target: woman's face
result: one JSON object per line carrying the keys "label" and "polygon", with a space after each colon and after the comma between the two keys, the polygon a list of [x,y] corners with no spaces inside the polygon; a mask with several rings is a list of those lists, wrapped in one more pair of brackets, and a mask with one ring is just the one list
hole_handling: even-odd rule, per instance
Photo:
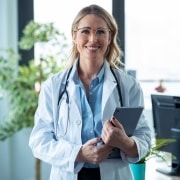
{"label": "woman's face", "polygon": [[92,14],[88,15],[87,15],[82,19],[81,19],[78,25],[77,29],[74,30],[73,37],[74,43],[76,44],[77,48],[78,51],[80,55],[80,59],[87,59],[92,61],[94,60],[98,60],[102,61],[104,59],[104,55],[110,43],[111,37],[110,31],[108,27],[106,22],[103,19],[96,15]]}

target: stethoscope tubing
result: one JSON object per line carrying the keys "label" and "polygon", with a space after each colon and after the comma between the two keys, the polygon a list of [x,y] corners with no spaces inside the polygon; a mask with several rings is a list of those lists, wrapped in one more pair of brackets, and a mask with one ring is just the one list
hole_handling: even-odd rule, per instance
{"label": "stethoscope tubing", "polygon": [[[58,101],[58,111],[60,108],[60,102],[64,93],[66,94],[66,102],[68,107],[69,105],[69,96],[67,90],[68,82],[70,74],[72,70],[72,67],[71,67],[68,72],[66,78],[65,85],[63,91],[59,94]],[[112,73],[116,81],[117,85],[117,87],[119,98],[120,103],[121,107],[123,106],[122,97],[120,83],[118,83],[118,80],[112,67],[110,67]],[[68,117],[67,122],[67,124],[65,132],[64,131],[63,135],[60,135],[60,137],[64,137],[66,135],[68,126],[69,116],[69,109],[67,113],[68,113],[67,119]],[[58,115],[56,125],[55,130],[56,128],[55,133],[57,139],[58,137],[57,133],[58,123],[59,117]],[[59,116],[59,113],[58,114]]]}
{"label": "stethoscope tubing", "polygon": [[[60,101],[64,93],[66,93],[67,97],[67,98],[66,102],[69,103],[69,96],[67,91],[67,87],[70,74],[72,70],[72,67],[71,67],[68,72],[66,79],[64,88],[62,92],[60,94],[58,100],[58,106],[59,106]],[[118,82],[118,80],[112,67],[110,67],[110,69],[115,79],[116,80],[118,93],[121,106],[122,107],[123,106],[122,95],[120,85]]]}

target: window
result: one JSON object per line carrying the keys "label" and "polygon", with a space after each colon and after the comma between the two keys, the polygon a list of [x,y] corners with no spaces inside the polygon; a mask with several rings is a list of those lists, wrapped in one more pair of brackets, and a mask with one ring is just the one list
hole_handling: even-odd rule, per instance
{"label": "window", "polygon": [[180,47],[180,13],[179,9],[180,5],[180,1],[178,0],[136,0],[137,1],[125,0],[125,29],[126,39],[125,47],[126,51],[125,55],[126,67],[127,70],[131,69],[136,71],[136,75],[137,79],[141,82],[146,99],[146,106],[150,106],[150,93],[160,93],[154,90],[160,84],[160,80],[166,90],[162,93],[169,94],[174,94],[172,95],[180,94],[180,55],[179,51]]}

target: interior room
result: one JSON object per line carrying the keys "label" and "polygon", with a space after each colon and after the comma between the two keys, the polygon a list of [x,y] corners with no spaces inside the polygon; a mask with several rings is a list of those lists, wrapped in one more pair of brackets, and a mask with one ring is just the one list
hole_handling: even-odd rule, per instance
{"label": "interior room", "polygon": [[[37,99],[40,83],[34,80],[33,73],[40,73],[41,81],[53,72],[49,72],[48,66],[56,71],[58,67],[54,67],[53,60],[43,66],[47,68],[47,72],[42,75],[40,70],[37,68],[41,61],[49,55],[54,55],[54,60],[60,60],[58,65],[62,65],[62,68],[71,47],[71,23],[76,13],[83,7],[90,4],[97,4],[103,7],[114,16],[118,25],[118,42],[123,52],[122,59],[125,65],[122,69],[138,81],[142,87],[144,98],[144,112],[152,133],[152,144],[153,146],[157,138],[170,139],[176,139],[171,145],[167,145],[163,148],[158,149],[159,157],[155,156],[146,161],[145,180],[180,180],[180,74],[180,55],[179,51],[180,47],[180,1],[178,0],[118,0],[75,0],[67,0],[62,2],[58,0],[0,0],[0,21],[1,25],[0,56],[0,83],[0,132],[0,163],[0,180],[48,180],[51,168],[49,164],[35,159],[28,145],[29,137],[32,127],[33,113],[28,111],[24,116],[14,113],[16,109],[20,112],[25,112],[27,108],[23,104],[28,105],[33,108],[35,106],[32,102]],[[32,22],[46,25],[44,28],[48,27],[57,29],[60,32],[61,44],[56,43],[45,46],[45,43],[38,43],[38,37],[34,37],[32,46],[29,39],[22,40],[25,27],[29,24],[29,29],[39,25]],[[13,120],[17,118],[17,123],[7,122],[8,129],[2,127],[10,111],[7,92],[3,88],[4,78],[6,78],[7,86],[11,87],[11,91],[15,96],[10,100],[18,102],[23,98],[23,102],[20,107],[15,107],[11,115]],[[12,81],[18,69],[21,65],[21,95],[19,95],[17,90],[19,81]],[[32,85],[34,89],[33,94],[28,91],[24,88]],[[9,58],[9,64],[8,68],[3,60]],[[25,69],[27,65],[30,69]],[[22,121],[23,118],[28,120]],[[160,156],[164,157],[163,160]],[[31,113],[30,117],[28,113]]]}

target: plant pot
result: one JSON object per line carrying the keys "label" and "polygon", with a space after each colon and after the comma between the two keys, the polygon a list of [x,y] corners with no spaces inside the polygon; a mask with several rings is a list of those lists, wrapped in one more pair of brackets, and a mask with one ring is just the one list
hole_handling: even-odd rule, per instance
{"label": "plant pot", "polygon": [[144,163],[139,163],[135,164],[130,164],[130,168],[132,172],[134,179],[135,180],[145,180],[145,176],[146,164]]}

